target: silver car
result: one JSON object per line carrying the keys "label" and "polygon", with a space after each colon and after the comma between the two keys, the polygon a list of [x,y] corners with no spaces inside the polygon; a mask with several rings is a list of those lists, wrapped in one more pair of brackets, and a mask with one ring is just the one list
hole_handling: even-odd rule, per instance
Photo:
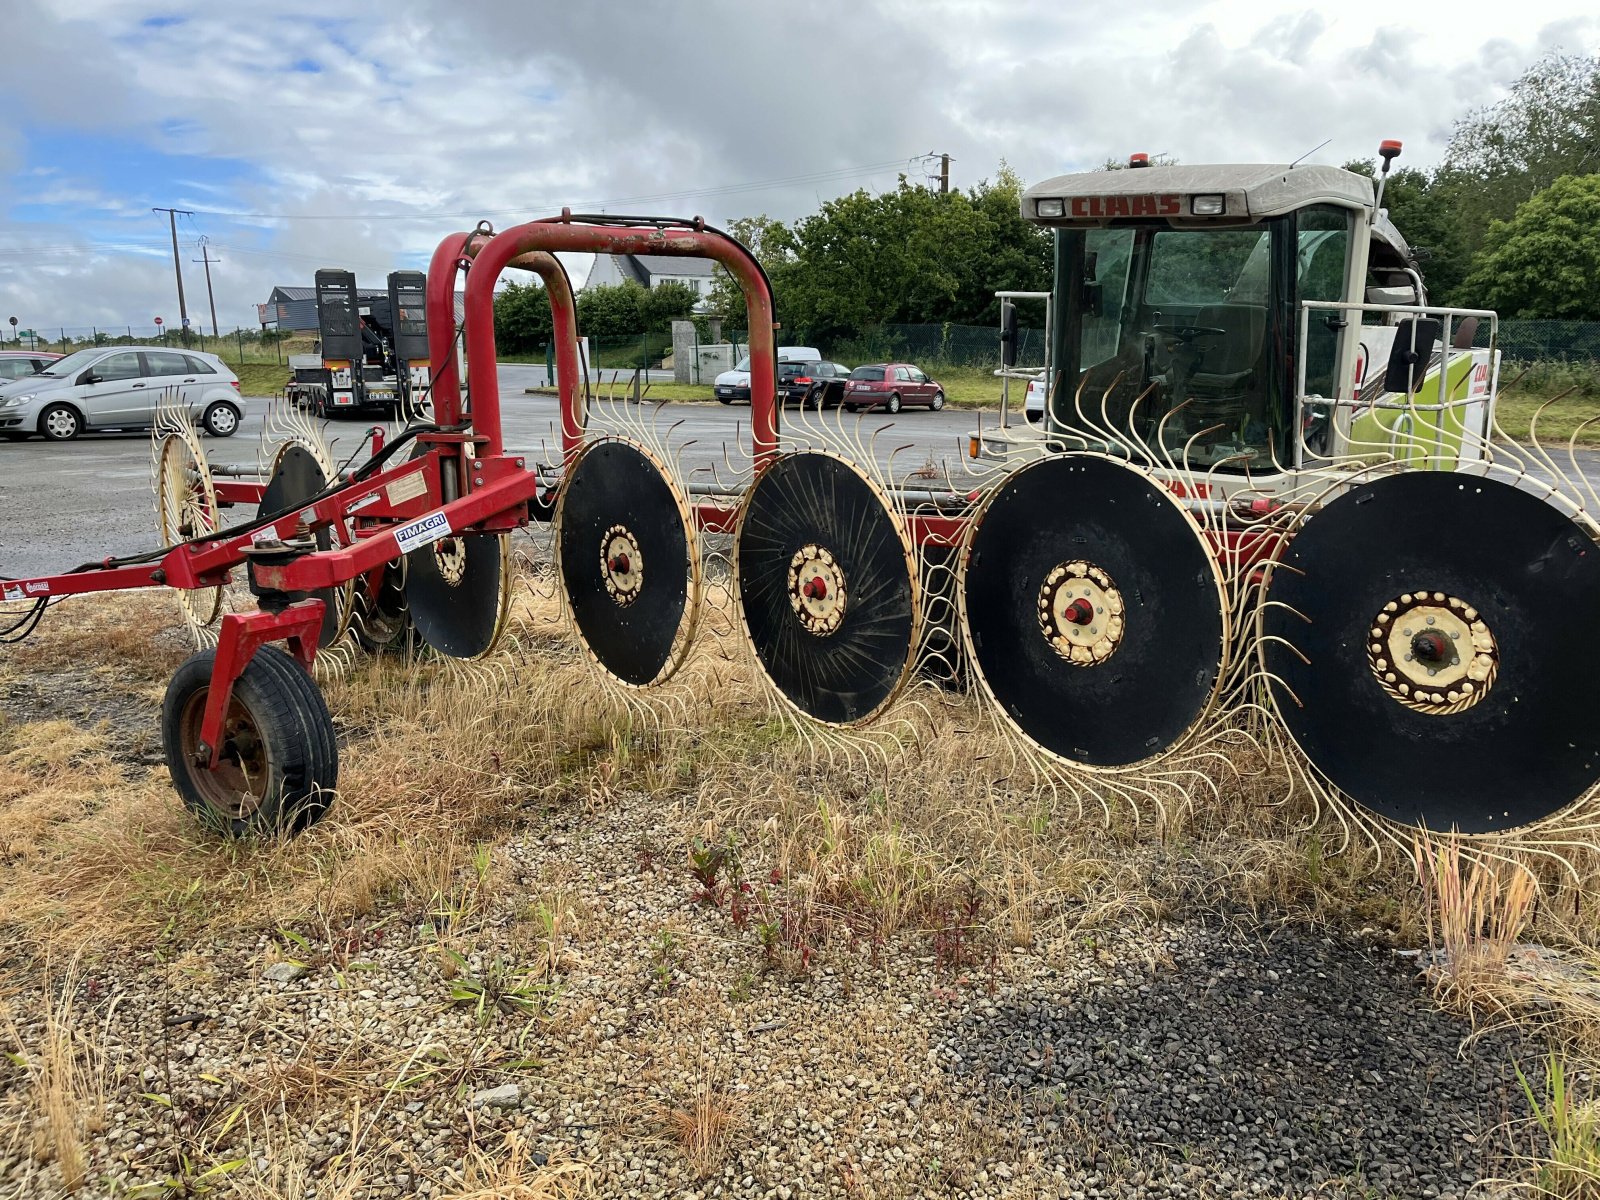
{"label": "silver car", "polygon": [[54,441],[68,441],[87,431],[145,429],[155,424],[157,408],[167,396],[183,405],[206,432],[223,438],[237,431],[243,411],[238,378],[215,354],[145,345],[82,349],[48,364],[42,372],[0,385],[0,438],[15,441],[37,434]]}

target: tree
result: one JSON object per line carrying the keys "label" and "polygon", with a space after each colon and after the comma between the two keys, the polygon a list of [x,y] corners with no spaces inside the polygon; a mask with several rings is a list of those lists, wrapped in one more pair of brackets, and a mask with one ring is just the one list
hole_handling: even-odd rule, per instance
{"label": "tree", "polygon": [[862,190],[825,203],[819,212],[798,222],[790,232],[793,256],[770,269],[785,324],[822,339],[852,333],[883,323],[987,323],[998,319],[995,289],[1046,290],[1050,280],[1051,234],[1020,217],[1021,181],[1004,164],[995,183],[984,182],[966,192],[936,193],[901,178],[897,189],[876,196]]}
{"label": "tree", "polygon": [[537,282],[522,284],[512,281],[495,296],[495,333],[497,350],[510,353],[534,353],[552,338],[553,322],[545,289]]}
{"label": "tree", "polygon": [[1518,206],[1565,175],[1579,175],[1600,170],[1600,58],[1552,53],[1530,66],[1498,104],[1471,113],[1456,123],[1440,175],[1442,183],[1455,187],[1466,245],[1474,251],[1482,244],[1492,220],[1510,220]]}
{"label": "tree", "polygon": [[[1477,306],[1471,296],[1460,289],[1471,259],[1459,217],[1458,189],[1452,181],[1435,172],[1404,168],[1391,172],[1384,194],[1384,205],[1397,228],[1417,255],[1430,298],[1435,303],[1466,302],[1466,306]],[[1369,176],[1376,175],[1375,163],[1369,160],[1346,163],[1344,169]]]}
{"label": "tree", "polygon": [[1480,298],[1480,303],[1509,318],[1600,319],[1600,208],[1600,174],[1562,177],[1519,207],[1510,222],[1496,221],[1489,226],[1484,248],[1462,290]]}
{"label": "tree", "polygon": [[645,291],[638,299],[638,310],[641,323],[641,331],[659,331],[669,329],[671,320],[690,317],[701,296],[689,285],[668,279]]}
{"label": "tree", "polygon": [[[794,242],[792,233],[783,223],[762,214],[733,220],[726,231],[742,243],[751,252],[770,278],[793,260]],[[748,320],[743,292],[728,272],[719,264],[714,269],[709,304],[712,314],[720,317],[731,326],[743,328]]]}
{"label": "tree", "polygon": [[598,285],[586,288],[578,294],[576,302],[580,333],[597,338],[631,336],[641,332],[645,329],[640,313],[640,303],[647,290],[633,280],[615,285]]}

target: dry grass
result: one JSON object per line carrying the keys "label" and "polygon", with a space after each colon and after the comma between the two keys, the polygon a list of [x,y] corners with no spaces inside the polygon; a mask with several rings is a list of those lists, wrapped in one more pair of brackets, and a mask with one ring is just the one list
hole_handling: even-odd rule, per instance
{"label": "dry grass", "polygon": [[565,1157],[537,1158],[523,1139],[515,1132],[506,1135],[502,1153],[495,1155],[474,1147],[459,1180],[446,1183],[446,1190],[434,1193],[446,1200],[564,1200],[593,1193],[592,1172],[585,1162]]}
{"label": "dry grass", "polygon": [[30,1158],[39,1165],[54,1163],[63,1187],[70,1193],[81,1189],[88,1180],[88,1142],[106,1129],[107,1061],[95,1031],[80,1025],[75,1000],[80,976],[76,959],[57,977],[46,967],[42,984],[43,1004],[30,1007],[30,1029],[26,1031],[12,1005],[0,999],[0,1028],[9,1044],[5,1050],[24,1075],[27,1089],[26,1110],[31,1119]]}
{"label": "dry grass", "polygon": [[[1553,936],[1555,904],[1536,912],[1516,872],[1478,876],[1445,851],[1381,862],[1359,847],[1336,854],[1250,744],[1230,745],[1190,805],[1154,827],[1094,793],[1048,787],[986,735],[979,710],[969,699],[918,689],[872,734],[822,737],[775,717],[748,665],[709,638],[661,706],[619,706],[556,632],[549,603],[526,597],[518,606],[517,646],[483,665],[362,660],[324,684],[347,744],[332,817],[295,841],[222,844],[202,835],[174,799],[163,770],[122,756],[120,728],[49,718],[0,728],[0,969],[34,975],[48,956],[131,953],[174,960],[211,941],[296,929],[331,947],[358,921],[398,911],[430,926],[440,979],[454,983],[487,924],[514,915],[518,979],[539,986],[559,976],[590,919],[575,882],[545,881],[523,899],[502,845],[559,807],[602,812],[622,793],[648,792],[659,806],[659,857],[687,879],[693,839],[734,848],[720,866],[718,899],[753,958],[796,975],[843,947],[879,956],[898,938],[957,979],[992,982],[1012,945],[1055,957],[1095,952],[1102,931],[1151,924],[1187,907],[1265,910],[1376,927],[1404,944],[1432,936],[1449,948],[1456,996],[1493,995],[1520,929]],[[345,1112],[354,1142],[389,1097],[379,1076],[418,1070],[380,1048],[307,1043],[294,1056],[261,1057],[239,1093],[255,1154],[267,1147],[273,1170],[228,1181],[245,1195],[359,1195],[372,1168],[355,1151],[336,1164],[314,1164],[288,1142],[293,1114]],[[87,669],[141,719],[153,723],[163,681],[185,654],[175,609],[147,607],[138,639],[123,632],[114,599],[74,604],[0,665],[0,681]],[[12,1036],[72,1050],[27,1066],[38,1122],[66,1179],[96,1105],[92,1048],[59,1000],[11,1026]],[[745,1128],[744,1114],[703,1064],[695,1091],[658,1094],[642,1112],[651,1136],[671,1142],[701,1176],[723,1163]],[[588,1166],[573,1159],[537,1164],[527,1144],[512,1139],[492,1155],[475,1146],[447,1195],[576,1196],[589,1186]],[[1569,908],[1563,945],[1593,945],[1600,906]],[[106,634],[109,658],[83,662],[80,628]],[[1577,1020],[1585,994],[1574,986],[1563,1010]],[[669,986],[659,1004],[683,1009],[684,995]],[[1406,880],[1414,865],[1427,887]]]}

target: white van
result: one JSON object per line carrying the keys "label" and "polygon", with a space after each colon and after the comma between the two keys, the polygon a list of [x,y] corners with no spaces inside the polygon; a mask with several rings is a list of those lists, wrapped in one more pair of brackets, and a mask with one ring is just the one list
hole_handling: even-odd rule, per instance
{"label": "white van", "polygon": [[[750,402],[750,358],[747,354],[732,370],[721,373],[714,379],[714,394],[721,403],[730,404],[736,401]],[[779,346],[777,350],[777,362],[818,362],[823,358],[817,348],[803,346]]]}

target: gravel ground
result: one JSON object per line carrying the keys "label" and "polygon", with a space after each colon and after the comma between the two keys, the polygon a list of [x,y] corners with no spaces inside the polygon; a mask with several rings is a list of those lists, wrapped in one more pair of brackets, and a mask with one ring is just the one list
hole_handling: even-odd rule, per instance
{"label": "gravel ground", "polygon": [[[1164,923],[1109,925],[1007,951],[920,935],[873,947],[839,927],[803,973],[771,965],[754,929],[695,899],[681,857],[688,817],[644,796],[619,797],[591,812],[574,807],[495,851],[492,862],[427,913],[382,911],[368,918],[96,965],[77,988],[80,1026],[100,1031],[109,1064],[105,1129],[91,1144],[91,1196],[243,1158],[229,1182],[279,1196],[340,1197],[359,1163],[362,1196],[451,1195],[471,1157],[516,1130],[542,1161],[585,1161],[600,1196],[1457,1196],[1506,1165],[1505,1118],[1519,1109],[1510,1041],[1486,1036],[1462,1047],[1468,1028],[1431,1007],[1425,988],[1383,948],[1294,924],[1254,925],[1195,908]],[[0,1139],[0,1195],[56,1196],[57,1176]],[[0,1118],[19,1120],[20,1071],[0,1061]],[[24,1006],[23,1043],[40,1036]]]}

